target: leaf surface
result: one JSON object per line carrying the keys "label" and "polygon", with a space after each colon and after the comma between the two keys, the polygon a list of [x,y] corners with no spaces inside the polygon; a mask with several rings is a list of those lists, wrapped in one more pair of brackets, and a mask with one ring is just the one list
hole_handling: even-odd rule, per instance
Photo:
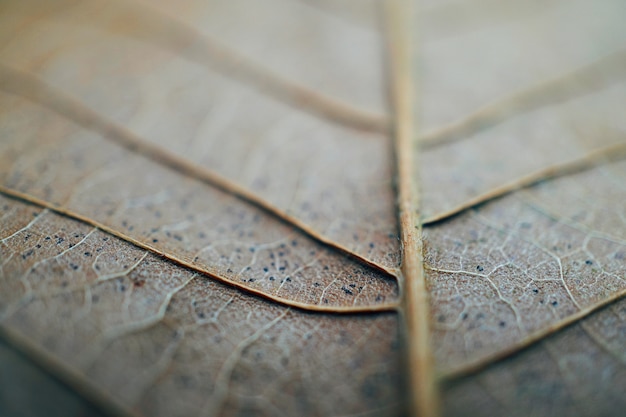
{"label": "leaf surface", "polygon": [[[220,36],[217,47],[202,31],[203,25],[218,30],[212,19],[215,13],[195,10],[203,7],[212,10],[216,5],[189,2],[189,25],[205,13],[207,17],[192,29],[180,19],[180,11],[175,18],[152,10],[151,6],[119,1],[101,2],[62,3],[44,16],[36,4],[6,15],[12,24],[21,28],[21,35],[11,37],[2,54],[2,59],[14,68],[36,73],[49,84],[69,93],[106,118],[125,125],[136,134],[248,187],[285,213],[292,215],[324,236],[390,269],[396,268],[399,262],[391,180],[392,168],[389,142],[382,135],[334,126],[258,93],[266,79],[247,80],[248,88],[222,76],[237,73],[238,62],[230,63],[219,45],[229,45],[227,34]],[[359,44],[364,56],[350,54],[343,59],[349,72],[365,74],[369,71],[352,71],[351,64],[381,72],[379,36],[374,32],[339,24],[323,14],[313,13],[309,24],[282,28],[260,20],[281,34],[263,31],[270,39],[249,44],[241,51],[253,57],[266,51],[268,42],[274,39],[316,39],[323,44],[273,49],[289,59],[305,64],[288,51],[305,52],[321,62],[329,61],[322,54],[329,52],[323,39],[334,34],[338,26],[348,32],[347,42]],[[216,2],[226,8],[220,20],[239,22],[242,27],[251,19],[238,16],[237,11],[251,13],[255,8],[235,7],[237,2]],[[371,91],[373,86],[384,87],[383,79],[377,76],[374,84],[369,78],[352,80],[354,92]],[[336,74],[307,64],[308,71],[299,73],[338,79]],[[288,10],[312,11],[287,0]],[[296,29],[308,33],[307,37],[292,32]],[[315,86],[324,83],[303,78]],[[73,75],[65,70],[71,61]],[[46,43],[39,42],[41,35],[46,37]],[[250,82],[259,88],[249,88]]]}
{"label": "leaf surface", "polygon": [[[93,407],[109,415],[526,415],[609,416],[624,408],[624,339],[626,150],[624,117],[626,60],[623,4],[618,0],[545,2],[474,0],[435,2],[337,0],[315,0],[138,2],[129,0],[40,2],[29,1],[0,4],[0,337],[39,367],[27,370],[0,347],[0,360],[15,365],[17,379],[60,396],[58,406],[69,414]],[[26,407],[3,399],[7,377],[0,388],[0,410]]]}
{"label": "leaf surface", "polygon": [[[491,201],[499,192],[516,190],[515,180],[583,157],[594,150],[608,149],[605,160],[622,148],[626,131],[619,104],[625,101],[624,79],[626,59],[623,49],[624,27],[611,17],[617,13],[618,3],[608,1],[591,5],[585,2],[560,3],[549,6],[519,5],[536,11],[503,23],[499,7],[484,10],[482,25],[444,40],[425,30],[422,53],[423,67],[422,121],[425,126],[455,117],[453,112],[466,113],[464,100],[446,101],[446,97],[465,97],[475,109],[493,100],[492,104],[439,131],[437,138],[425,133],[426,146],[417,169],[423,189],[423,216],[427,219],[445,218],[463,208],[485,203],[453,218],[425,229],[426,259],[434,324],[433,341],[444,374],[520,343],[560,322],[625,294],[623,263],[623,210],[618,201],[622,201],[625,173],[623,161],[543,182],[512,195]],[[568,39],[559,56],[551,56],[555,44]],[[591,10],[603,22],[601,26],[586,19]],[[481,65],[467,64],[480,58]]]}
{"label": "leaf surface", "polygon": [[[256,298],[207,279],[194,271],[184,269],[88,225],[5,197],[1,204],[11,215],[11,223],[4,226],[3,257],[3,275],[20,278],[2,287],[2,325],[14,329],[79,374],[85,383],[102,392],[119,406],[146,415],[187,415],[196,413],[234,415],[240,413],[325,415],[334,410],[347,414],[356,414],[380,408],[380,415],[397,412],[401,405],[396,388],[399,382],[395,315],[365,316],[323,316],[297,311]],[[348,381],[335,379],[336,373],[352,375]]]}

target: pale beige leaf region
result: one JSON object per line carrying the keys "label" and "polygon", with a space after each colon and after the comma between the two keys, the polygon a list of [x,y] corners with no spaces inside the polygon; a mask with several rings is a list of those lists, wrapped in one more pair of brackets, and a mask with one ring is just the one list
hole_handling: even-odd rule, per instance
{"label": "pale beige leaf region", "polygon": [[[185,0],[175,4],[168,1],[151,1],[150,5],[157,5],[170,15],[177,17],[213,39],[217,39],[285,77],[315,88],[327,95],[357,106],[374,114],[382,114],[387,112],[387,93],[384,82],[385,54],[380,24],[379,0],[346,1],[335,4],[320,5],[321,1],[295,0],[269,0],[260,4],[254,0]],[[371,23],[358,25],[359,21]],[[341,16],[343,11],[344,20],[333,14]]]}
{"label": "pale beige leaf region", "polygon": [[[255,7],[236,7],[236,2],[189,2],[173,16],[149,13],[151,6],[120,1],[106,2],[58,2],[42,11],[38,2],[20,2],[6,6],[3,14],[1,59],[12,67],[33,72],[52,85],[76,97],[103,116],[121,124],[142,137],[244,185],[284,212],[311,226],[322,235],[388,269],[398,268],[399,248],[393,202],[391,146],[386,136],[332,124],[262,94],[248,82],[243,84],[222,76],[237,73],[237,63],[223,64],[223,54],[205,45],[204,28],[218,40],[259,59],[259,65],[302,65],[308,70],[298,71],[316,92],[325,84],[318,76],[342,81],[330,83],[333,89],[338,85],[356,94],[383,88],[380,36],[375,31],[357,28],[296,2],[279,1],[291,5],[280,9],[310,16],[303,20],[279,19],[283,22],[250,19],[260,13],[269,18],[271,7],[253,2]],[[253,22],[263,22],[263,36],[252,36]],[[331,47],[344,50],[351,45],[349,54],[335,52]],[[317,64],[300,59],[301,54],[310,56]],[[337,77],[338,70],[357,75]],[[291,47],[275,45],[278,41],[291,42]],[[349,96],[357,104],[365,100]],[[369,97],[368,102],[382,101]]]}
{"label": "pale beige leaf region", "polygon": [[381,16],[383,1],[379,0],[299,0],[300,2],[319,9],[321,11],[328,13],[352,23],[373,30],[381,30],[382,22],[382,16]]}
{"label": "pale beige leaf region", "polygon": [[[3,191],[37,202],[35,206],[4,196],[0,224],[0,315],[2,336],[99,407],[112,414],[183,415],[405,415],[407,378],[395,314],[336,315],[331,311],[366,311],[397,308],[398,288],[393,276],[401,260],[394,201],[392,152],[387,119],[379,3],[344,0],[271,1],[266,9],[254,1],[212,2],[86,2],[6,2],[0,5],[0,58],[23,83],[5,84],[1,100]],[[623,408],[624,352],[625,231],[626,164],[609,157],[575,173],[558,169],[564,162],[581,160],[609,145],[624,144],[624,11],[619,0],[585,1],[420,1],[416,19],[418,125],[423,146],[413,178],[421,183],[421,217],[441,220],[424,228],[425,262],[431,307],[431,341],[441,377],[444,415],[610,416]],[[250,189],[245,198],[208,182],[153,157],[135,139],[157,145],[196,167],[207,167]],[[495,200],[493,191],[553,167],[556,177]],[[284,306],[329,310],[318,315]]]}
{"label": "pale beige leaf region", "polygon": [[393,303],[398,293],[394,279],[368,266],[340,255],[277,218],[240,199],[162,166],[76,125],[56,113],[5,93],[0,99],[2,124],[6,137],[2,143],[2,183],[4,187],[35,197],[78,214],[115,230],[172,259],[278,300],[290,300],[302,305],[333,306],[352,306]]}
{"label": "pale beige leaf region", "polygon": [[[447,26],[445,18],[438,18],[438,25],[426,23],[433,17],[429,13],[435,5],[445,7],[441,2],[427,0],[424,11],[417,10],[416,24],[419,35],[416,46],[421,64],[419,76],[422,130],[428,131],[461,119],[490,103],[530,86],[565,74],[623,48],[626,43],[626,30],[623,24],[623,3],[619,0],[603,0],[591,2],[584,0],[539,2],[535,1],[509,0],[498,2],[491,0],[448,1],[444,4],[454,13],[449,12],[447,16],[469,22],[467,15],[480,16],[483,22],[443,40],[438,31]],[[530,11],[526,13],[515,13],[515,9]]]}
{"label": "pale beige leaf region", "polygon": [[236,291],[188,269],[180,267],[85,224],[9,198],[2,197],[3,217],[11,220],[2,223],[0,320],[5,328],[14,330],[74,371],[82,380],[73,383],[85,384],[106,398],[129,410],[150,416],[237,415],[248,412],[257,415],[397,415],[401,409],[396,316],[389,314],[370,316],[331,316],[297,311]]}

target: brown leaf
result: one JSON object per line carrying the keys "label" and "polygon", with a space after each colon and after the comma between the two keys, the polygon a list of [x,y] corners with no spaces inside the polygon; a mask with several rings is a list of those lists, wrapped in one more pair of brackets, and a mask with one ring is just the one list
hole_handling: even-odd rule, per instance
{"label": "brown leaf", "polygon": [[[191,270],[182,268],[87,225],[3,196],[4,211],[11,213],[12,224],[2,234],[11,233],[3,242],[3,275],[17,278],[14,286],[2,285],[2,325],[15,330],[74,371],[90,390],[104,392],[118,408],[135,409],[145,415],[234,414],[246,411],[272,415],[277,408],[284,414],[324,415],[335,409],[356,414],[383,407],[379,413],[392,413],[401,406],[397,389],[399,376],[395,315],[363,316],[321,316],[282,307],[214,282]],[[337,379],[335,375],[349,375],[350,383]]]}
{"label": "brown leaf", "polygon": [[[433,342],[444,374],[533,340],[563,323],[570,322],[626,293],[623,275],[623,212],[614,202],[623,200],[623,187],[615,187],[626,175],[624,162],[592,167],[623,156],[625,137],[620,105],[626,98],[624,79],[626,60],[622,45],[626,33],[613,16],[617,4],[561,3],[501,25],[498,8],[486,12],[484,28],[446,41],[426,35],[421,55],[427,66],[424,72],[423,112],[426,125],[456,111],[463,113],[463,101],[439,107],[436,102],[465,94],[466,100],[483,100],[474,107],[489,106],[425,138],[432,145],[424,150],[418,172],[423,182],[424,218],[445,219],[462,209],[477,207],[426,229],[426,259],[432,302]],[[566,37],[570,39],[557,57],[548,46]],[[427,70],[447,56],[449,72]],[[487,48],[480,67],[464,64],[478,57],[481,49]],[[491,202],[497,196],[527,185],[533,187]],[[590,11],[604,18],[602,26],[586,19]],[[520,89],[518,79],[526,79],[526,88],[511,96],[507,91]],[[554,15],[570,16],[557,27]],[[507,45],[519,45],[524,54],[506,49]],[[484,76],[493,77],[488,84],[483,81]],[[428,89],[437,89],[437,99]],[[617,34],[607,39],[607,32]],[[541,35],[542,42],[532,41]]]}
{"label": "brown leaf", "polygon": [[[46,414],[46,406],[26,408],[28,385],[47,394],[41,402],[60,415],[101,412],[110,415],[564,415],[614,415],[623,408],[624,367],[625,217],[626,144],[622,108],[626,101],[623,8],[618,0],[555,2],[472,0],[441,2],[318,0],[140,2],[136,0],[42,2],[29,0],[0,5],[0,337],[0,360],[10,371],[0,379],[0,412]],[[14,379],[16,401],[3,394]]]}

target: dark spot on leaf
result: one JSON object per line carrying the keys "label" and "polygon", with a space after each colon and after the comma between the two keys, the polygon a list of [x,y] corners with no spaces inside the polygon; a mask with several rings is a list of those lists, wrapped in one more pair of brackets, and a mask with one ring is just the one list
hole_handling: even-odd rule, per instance
{"label": "dark spot on leaf", "polygon": [[353,295],[353,292],[351,290],[344,286],[341,287],[341,288],[344,292],[345,293],[349,295]]}

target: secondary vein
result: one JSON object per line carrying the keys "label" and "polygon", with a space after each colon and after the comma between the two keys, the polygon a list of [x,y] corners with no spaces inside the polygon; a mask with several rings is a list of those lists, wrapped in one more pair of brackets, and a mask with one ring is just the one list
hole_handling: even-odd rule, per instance
{"label": "secondary vein", "polygon": [[626,142],[621,142],[600,148],[592,151],[578,158],[562,163],[553,165],[539,170],[492,189],[469,200],[449,210],[427,218],[422,222],[426,225],[443,221],[462,212],[500,197],[518,190],[536,185],[544,181],[558,178],[592,169],[601,165],[626,159]]}
{"label": "secondary vein", "polygon": [[476,374],[507,359],[536,344],[544,340],[550,336],[578,323],[583,319],[595,312],[618,301],[626,296],[626,289],[615,293],[595,304],[582,309],[560,321],[554,323],[549,326],[531,334],[505,349],[488,356],[474,360],[456,368],[444,370],[439,374],[439,378],[444,382],[449,382]]}
{"label": "secondary vein", "polygon": [[327,306],[304,303],[277,296],[248,287],[219,275],[217,272],[199,266],[179,256],[161,250],[151,245],[136,239],[114,228],[108,226],[93,219],[74,212],[67,208],[56,205],[29,194],[12,189],[0,184],[0,193],[22,200],[92,226],[145,250],[152,252],[181,266],[208,276],[224,284],[238,289],[244,292],[287,306],[306,311],[322,312],[339,314],[366,313],[390,311],[395,311],[398,306],[394,303],[378,304],[367,306]]}
{"label": "secondary vein", "polygon": [[286,78],[209,37],[196,28],[172,16],[160,11],[147,2],[127,0],[110,0],[105,3],[94,1],[81,1],[81,7],[93,7],[92,16],[107,16],[110,8],[119,9],[119,13],[111,18],[91,20],[89,24],[101,26],[110,31],[132,37],[173,53],[185,59],[245,84],[273,98],[298,108],[308,113],[332,122],[364,130],[378,132],[386,132],[388,128],[387,116],[360,109],[352,105],[321,93],[316,90]]}
{"label": "secondary vein", "polygon": [[227,193],[255,206],[286,224],[290,225],[316,241],[385,274],[390,278],[395,278],[395,271],[360,255],[326,237],[295,217],[289,215],[246,188],[204,167],[194,163],[142,138],[98,113],[73,97],[50,85],[32,74],[0,64],[0,90],[19,96],[45,107],[87,129],[97,132],[105,139],[110,140],[130,151],[139,154],[188,177],[193,178]]}
{"label": "secondary vein", "polygon": [[551,79],[540,82],[489,104],[455,122],[449,124],[421,135],[419,142],[423,149],[435,147],[469,138],[476,133],[503,122],[510,118],[533,110],[541,107],[573,99],[579,96],[609,87],[626,79],[626,49],[621,49],[575,70]]}

